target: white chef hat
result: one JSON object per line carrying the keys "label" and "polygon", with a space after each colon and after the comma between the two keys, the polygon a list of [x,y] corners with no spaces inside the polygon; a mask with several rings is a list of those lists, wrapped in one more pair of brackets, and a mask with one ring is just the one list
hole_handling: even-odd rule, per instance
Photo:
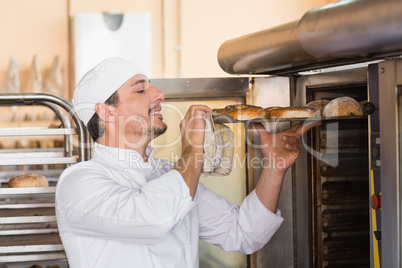
{"label": "white chef hat", "polygon": [[76,87],[75,90],[72,101],[75,111],[80,119],[87,125],[89,121],[95,113],[95,105],[98,103],[103,103],[119,88],[128,80],[135,75],[141,73],[133,64],[126,60],[121,58],[108,58],[97,65],[85,74]]}

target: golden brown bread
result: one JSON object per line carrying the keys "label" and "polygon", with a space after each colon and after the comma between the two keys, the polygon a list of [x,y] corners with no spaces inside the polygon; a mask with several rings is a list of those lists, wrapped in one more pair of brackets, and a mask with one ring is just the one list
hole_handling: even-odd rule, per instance
{"label": "golden brown bread", "polygon": [[23,187],[45,187],[49,186],[49,184],[46,178],[46,177],[31,173],[25,173],[13,177],[9,180],[8,185],[8,187],[12,188]]}
{"label": "golden brown bread", "polygon": [[265,116],[265,112],[263,108],[259,106],[250,105],[242,104],[239,104],[235,105],[229,105],[227,106],[223,109],[214,109],[213,111],[221,115],[230,116],[237,120],[250,120],[260,118],[264,118]]}
{"label": "golden brown bread", "polygon": [[267,118],[267,119],[274,118],[300,118],[313,117],[317,115],[317,109],[310,107],[277,107],[279,106],[265,108],[265,109],[259,106],[248,105],[244,104],[238,104],[236,105],[229,105],[222,109],[214,109],[213,111],[218,114],[223,115],[230,116],[237,120],[247,120]]}
{"label": "golden brown bread", "polygon": [[269,119],[274,118],[282,118],[286,119],[293,118],[301,118],[312,117],[316,116],[317,110],[311,107],[308,107],[304,106],[302,107],[270,107],[265,109],[265,118]]}
{"label": "golden brown bread", "polygon": [[315,116],[323,116],[323,111],[325,107],[330,101],[328,100],[315,100],[306,104],[307,107],[311,107],[315,109],[316,109],[317,112]]}
{"label": "golden brown bread", "polygon": [[328,118],[332,117],[345,116],[361,116],[364,114],[360,105],[357,101],[350,97],[344,96],[345,97],[340,97],[332,100],[326,105],[323,112],[323,116]]}

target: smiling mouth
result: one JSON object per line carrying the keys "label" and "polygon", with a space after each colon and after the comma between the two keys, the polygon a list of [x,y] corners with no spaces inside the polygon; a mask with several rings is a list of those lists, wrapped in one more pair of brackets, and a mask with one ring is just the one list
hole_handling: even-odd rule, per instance
{"label": "smiling mouth", "polygon": [[158,105],[150,109],[149,115],[152,116],[157,115],[161,115],[161,111],[162,109],[160,105]]}
{"label": "smiling mouth", "polygon": [[161,112],[159,111],[154,111],[149,114],[151,116],[159,114],[160,116]]}

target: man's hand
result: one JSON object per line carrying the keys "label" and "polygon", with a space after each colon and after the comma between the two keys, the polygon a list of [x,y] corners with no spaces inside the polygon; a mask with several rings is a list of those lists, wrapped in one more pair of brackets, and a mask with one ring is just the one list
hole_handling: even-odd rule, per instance
{"label": "man's hand", "polygon": [[180,124],[180,127],[182,139],[182,155],[173,168],[180,172],[189,188],[191,197],[194,197],[197,189],[199,179],[201,172],[203,161],[205,128],[206,124],[206,114],[212,111],[210,108],[204,105],[192,105],[187,112]]}
{"label": "man's hand", "polygon": [[315,122],[311,123],[301,123],[276,134],[271,134],[267,132],[262,124],[258,123],[255,126],[259,133],[261,142],[262,151],[264,155],[264,168],[259,179],[255,190],[258,197],[262,204],[269,210],[274,213],[276,213],[284,175],[287,169],[294,164],[300,153],[300,148],[299,139],[303,134],[313,127],[321,124],[321,122]]}
{"label": "man's hand", "polygon": [[300,123],[295,125],[290,128],[275,134],[271,134],[267,132],[264,126],[260,123],[256,123],[255,127],[259,133],[260,138],[261,142],[261,147],[265,160],[270,162],[264,164],[274,170],[284,173],[289,167],[293,165],[296,160],[299,156],[300,152],[300,148],[299,139],[303,134],[313,127],[317,126],[321,124],[321,122],[317,121],[316,122],[306,123]]}
{"label": "man's hand", "polygon": [[206,121],[206,114],[212,111],[210,108],[204,105],[192,105],[187,112],[180,124],[181,135],[182,139],[182,151],[183,155],[189,152],[198,152],[203,153],[203,147],[205,131]]}

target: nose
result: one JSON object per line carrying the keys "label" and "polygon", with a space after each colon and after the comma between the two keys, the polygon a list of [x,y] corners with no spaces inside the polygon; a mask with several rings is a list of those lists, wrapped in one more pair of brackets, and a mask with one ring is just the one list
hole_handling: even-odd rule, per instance
{"label": "nose", "polygon": [[160,90],[157,88],[153,86],[151,86],[153,90],[152,91],[153,93],[152,98],[153,102],[157,102],[158,103],[162,102],[165,98],[165,94]]}

